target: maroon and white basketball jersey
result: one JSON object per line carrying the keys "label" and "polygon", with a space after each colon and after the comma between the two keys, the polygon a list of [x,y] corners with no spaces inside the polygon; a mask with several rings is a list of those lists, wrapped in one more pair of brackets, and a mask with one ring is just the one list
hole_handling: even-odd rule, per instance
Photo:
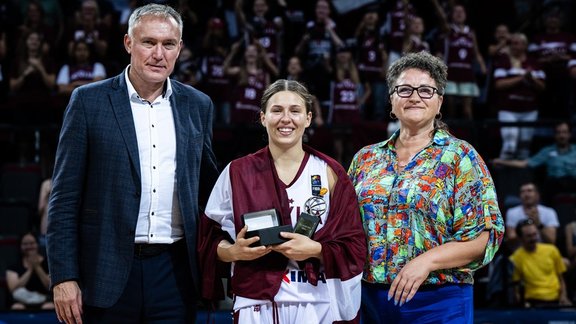
{"label": "maroon and white basketball jersey", "polygon": [[451,25],[450,33],[444,38],[444,60],[448,67],[448,80],[455,82],[474,82],[475,80],[473,68],[474,56],[475,56],[474,49],[473,31],[468,26],[464,26],[462,29],[455,25]]}
{"label": "maroon and white basketball jersey", "polygon": [[201,71],[203,75],[202,90],[215,101],[226,101],[228,98],[230,79],[224,73],[223,67],[224,57],[217,54],[211,54],[204,56],[201,62]]}
{"label": "maroon and white basketball jersey", "polygon": [[339,82],[335,81],[331,83],[331,106],[329,119],[332,124],[345,124],[349,125],[360,121],[360,109],[358,103],[358,99],[357,95],[358,91],[358,85],[348,78],[347,78]]}
{"label": "maroon and white basketball jersey", "polygon": [[[336,45],[334,44],[330,34],[323,25],[320,25],[313,21],[309,21],[307,24],[306,31],[310,37],[304,59],[304,65],[308,68],[323,65],[325,55],[331,56],[334,51]],[[335,28],[335,24],[332,23],[329,28]]]}
{"label": "maroon and white basketball jersey", "polygon": [[[402,52],[403,43],[406,27],[407,29],[406,21],[414,14],[414,10],[411,4],[408,4],[408,9],[404,8],[404,1],[396,1],[396,5],[395,9],[389,12],[387,16],[386,23],[384,27],[384,31],[387,36],[388,48],[389,51],[393,51],[398,53]],[[406,11],[409,11],[407,16]]]}
{"label": "maroon and white basketball jersey", "polygon": [[[310,155],[306,164],[302,169],[301,173],[297,175],[293,182],[285,187],[290,205],[291,212],[290,215],[292,224],[296,224],[298,218],[301,212],[306,212],[305,207],[306,201],[312,197],[316,197],[322,199],[326,203],[324,213],[317,216],[321,218],[316,231],[320,230],[326,222],[329,211],[330,200],[330,196],[326,162],[316,156]],[[299,268],[297,262],[290,260],[287,267],[286,272],[279,290],[274,298],[274,302],[281,303],[285,302],[302,303],[329,302],[329,294],[322,268],[319,274],[318,286],[314,286],[308,283],[305,271]],[[243,307],[261,304],[267,301],[251,299],[240,296],[236,296],[234,307],[235,310]],[[321,190],[323,195],[320,197],[314,195],[318,193],[317,189]]]}
{"label": "maroon and white basketball jersey", "polygon": [[[528,45],[528,52],[537,59],[544,58],[569,55],[573,58],[576,54],[576,39],[572,34],[561,32],[563,33],[551,34],[543,34],[535,35],[532,42]],[[564,77],[567,73],[566,67],[569,61],[570,60],[554,60],[544,65],[543,67],[546,71],[548,78],[555,78]]]}
{"label": "maroon and white basketball jersey", "polygon": [[204,77],[205,82],[210,85],[225,85],[229,84],[229,80],[226,76],[223,69],[224,57],[220,55],[216,54],[210,54],[203,57],[201,65],[201,71]]}
{"label": "maroon and white basketball jersey", "polygon": [[273,21],[265,20],[258,23],[259,28],[255,30],[255,36],[266,51],[268,56],[273,63],[278,67],[280,63],[280,50],[279,43],[278,39],[281,32],[280,28]]}
{"label": "maroon and white basketball jersey", "polygon": [[231,117],[232,123],[251,123],[255,122],[257,118],[257,114],[260,110],[260,101],[266,86],[266,79],[265,72],[261,71],[255,74],[249,74],[247,80],[249,81],[244,85],[235,85],[232,96],[233,107]]}
{"label": "maroon and white basketball jersey", "polygon": [[[506,89],[495,90],[497,95],[496,99],[498,109],[502,110],[518,112],[525,112],[537,110],[537,91],[525,82],[522,82]],[[529,58],[522,62],[520,67],[513,67],[508,55],[501,55],[494,61],[494,81],[513,77],[524,76],[528,70],[534,79],[539,79],[544,81],[546,77],[545,72],[541,69],[540,65],[535,59]]]}
{"label": "maroon and white basketball jersey", "polygon": [[358,50],[357,66],[361,79],[370,82],[372,82],[384,79],[381,73],[383,67],[382,52],[384,49],[384,43],[376,30],[372,31],[367,31],[357,39],[359,49]]}

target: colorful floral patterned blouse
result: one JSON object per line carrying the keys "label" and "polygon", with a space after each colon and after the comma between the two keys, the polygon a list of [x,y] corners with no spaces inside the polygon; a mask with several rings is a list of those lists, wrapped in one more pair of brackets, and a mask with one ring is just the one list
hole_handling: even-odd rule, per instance
{"label": "colorful floral patterned blouse", "polygon": [[438,130],[429,145],[416,154],[403,171],[398,168],[395,146],[398,131],[388,140],[362,148],[355,156],[348,171],[358,196],[359,206],[368,240],[368,257],[364,273],[364,281],[391,284],[398,273],[407,262],[419,255],[439,245],[452,241],[468,241],[477,237],[486,229],[490,235],[484,258],[462,267],[431,272],[424,284],[463,283],[472,284],[474,271],[490,262],[503,239],[504,225],[502,216],[498,206],[494,184],[484,161],[470,144],[454,137],[447,132]]}

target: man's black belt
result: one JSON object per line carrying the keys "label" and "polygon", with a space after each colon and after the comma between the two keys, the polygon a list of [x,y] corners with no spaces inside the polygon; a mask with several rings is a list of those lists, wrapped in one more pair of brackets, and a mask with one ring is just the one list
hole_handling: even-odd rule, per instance
{"label": "man's black belt", "polygon": [[143,259],[153,257],[161,254],[166,251],[170,248],[172,244],[146,244],[138,243],[134,245],[134,256],[139,259]]}

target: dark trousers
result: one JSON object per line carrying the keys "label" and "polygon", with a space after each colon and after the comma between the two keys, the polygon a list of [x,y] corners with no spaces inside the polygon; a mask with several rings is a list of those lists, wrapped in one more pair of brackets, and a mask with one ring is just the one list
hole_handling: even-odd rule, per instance
{"label": "dark trousers", "polygon": [[140,257],[135,256],[129,278],[123,293],[115,305],[110,308],[100,308],[84,305],[83,319],[85,323],[92,324],[115,323],[195,323],[197,298],[193,284],[184,239],[157,255]]}

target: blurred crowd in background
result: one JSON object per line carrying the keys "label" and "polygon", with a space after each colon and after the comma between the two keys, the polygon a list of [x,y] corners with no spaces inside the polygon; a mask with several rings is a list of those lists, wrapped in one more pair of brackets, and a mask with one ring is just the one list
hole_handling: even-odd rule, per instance
{"label": "blurred crowd in background", "polygon": [[[1,246],[21,247],[11,237],[32,229],[38,232],[41,246],[55,149],[62,116],[70,95],[76,87],[120,74],[130,62],[122,43],[132,9],[149,2],[164,3],[177,8],[184,18],[183,47],[172,78],[200,89],[213,99],[215,111],[214,148],[221,165],[264,146],[264,133],[257,123],[261,95],[269,84],[280,78],[303,81],[315,96],[314,120],[306,135],[308,144],[331,155],[346,167],[359,147],[386,139],[398,126],[390,114],[386,68],[406,52],[428,51],[444,59],[449,69],[442,118],[456,135],[472,143],[488,163],[497,186],[501,206],[511,233],[519,219],[530,218],[538,222],[541,242],[556,245],[563,257],[568,296],[572,300],[576,291],[576,148],[571,142],[576,120],[576,12],[576,4],[569,0],[545,1],[523,0],[506,1],[402,0],[231,0],[208,1],[61,0],[0,0],[0,185]],[[508,235],[499,260],[477,276],[486,289],[478,289],[481,305],[519,305],[512,277],[507,275],[507,257],[519,246],[518,237]],[[519,214],[511,221],[507,211],[520,206]],[[535,187],[527,194],[526,184]]]}

